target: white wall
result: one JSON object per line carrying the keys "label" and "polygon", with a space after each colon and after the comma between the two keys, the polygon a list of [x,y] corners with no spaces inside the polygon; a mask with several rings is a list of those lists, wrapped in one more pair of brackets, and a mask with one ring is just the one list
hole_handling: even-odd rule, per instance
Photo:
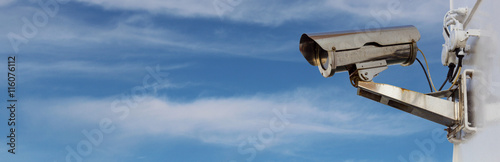
{"label": "white wall", "polygon": [[[459,145],[455,145],[454,154],[454,160],[470,162],[475,161],[499,161],[500,159],[500,64],[500,1],[494,0],[482,0],[477,11],[472,18],[466,29],[481,29],[481,35],[479,39],[473,38],[467,43],[471,45],[473,51],[470,56],[464,59],[465,67],[475,69],[472,85],[472,97],[473,107],[476,111],[475,118],[480,130],[469,140],[464,143]],[[454,0],[454,8],[467,6],[470,9],[472,9],[476,0]]]}

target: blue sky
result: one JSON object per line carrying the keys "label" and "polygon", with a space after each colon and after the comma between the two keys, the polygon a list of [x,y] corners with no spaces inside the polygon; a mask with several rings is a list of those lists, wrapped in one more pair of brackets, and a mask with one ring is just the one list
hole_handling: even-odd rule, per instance
{"label": "blue sky", "polygon": [[[405,25],[415,25],[423,36],[417,45],[427,54],[435,83],[441,83],[447,68],[440,64],[442,37],[441,19],[448,7],[447,2],[398,0],[376,1],[319,0],[315,1],[214,0],[202,1],[147,0],[139,1],[107,0],[82,0],[70,1],[40,0],[26,1],[0,0],[0,30],[4,34],[0,40],[0,52],[5,57],[15,55],[18,59],[18,137],[16,155],[10,155],[5,144],[0,145],[0,157],[9,161],[66,161],[68,156],[71,162],[77,159],[69,150],[74,150],[82,161],[341,161],[345,162],[382,161],[414,161],[424,156],[424,161],[451,161],[452,145],[444,139],[445,127],[355,95],[357,90],[349,84],[347,73],[339,73],[331,78],[324,79],[315,67],[310,66],[297,49],[301,33],[321,32]],[[390,84],[421,92],[430,91],[423,73],[418,64],[407,67],[392,66],[377,77],[376,82]],[[19,45],[17,53],[8,38],[8,33],[23,35],[24,19],[33,22],[33,17],[39,13],[47,14],[40,2],[57,4],[58,11],[46,16],[46,22],[39,25],[28,41]],[[97,132],[93,137],[100,140],[92,141],[82,132]],[[7,134],[8,126],[0,123],[0,133]],[[1,109],[2,120],[7,120],[7,109]],[[432,132],[442,132],[441,138],[435,138]],[[108,129],[99,128],[103,121]],[[6,143],[7,138],[0,138],[1,143]],[[5,78],[1,80],[2,85],[7,85]],[[1,98],[8,98],[3,92]],[[43,17],[35,21],[43,21]]]}

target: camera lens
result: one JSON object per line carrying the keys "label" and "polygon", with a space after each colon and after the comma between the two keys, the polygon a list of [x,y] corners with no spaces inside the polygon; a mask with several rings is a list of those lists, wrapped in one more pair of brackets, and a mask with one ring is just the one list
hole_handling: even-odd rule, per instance
{"label": "camera lens", "polygon": [[319,62],[324,70],[327,70],[329,65],[328,64],[329,61],[327,60],[329,59],[328,56],[328,52],[324,50],[318,45],[316,49],[317,51],[317,57]]}

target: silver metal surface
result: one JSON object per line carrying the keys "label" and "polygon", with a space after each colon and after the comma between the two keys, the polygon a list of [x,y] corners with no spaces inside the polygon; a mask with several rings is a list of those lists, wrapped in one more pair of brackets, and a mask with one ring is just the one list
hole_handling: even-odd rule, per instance
{"label": "silver metal surface", "polygon": [[419,41],[420,35],[416,27],[412,26],[401,26],[397,27],[393,27],[374,29],[360,30],[346,31],[325,33],[309,34],[303,34],[300,43],[306,43],[312,40],[321,46],[325,50],[330,50],[334,48],[338,51],[355,49],[360,48],[367,43],[376,43],[383,46],[412,42],[413,41]]}
{"label": "silver metal surface", "polygon": [[413,26],[403,26],[401,27],[396,27],[358,31],[351,31],[330,33],[310,34],[303,34],[300,40],[300,50],[306,60],[313,66],[317,66],[324,77],[330,77],[336,72],[341,72],[353,67],[357,63],[382,60],[386,60],[388,65],[399,64],[406,66],[410,65],[414,62],[418,48],[416,42],[420,39],[420,35],[417,29]]}
{"label": "silver metal surface", "polygon": [[459,103],[458,101],[459,107],[457,113],[459,119],[456,125],[452,127],[451,126],[447,136],[449,141],[453,143],[462,143],[467,139],[472,137],[472,135],[476,133],[477,129],[474,120],[474,112],[469,101],[470,99],[468,93],[469,90],[467,84],[473,77],[474,70],[466,69],[460,76],[460,80],[459,85],[460,83],[458,94],[459,92]]}
{"label": "silver metal surface", "polygon": [[[334,57],[336,68],[335,72],[339,72],[346,71],[348,67],[352,64],[367,62],[372,61],[386,60],[388,65],[399,64],[403,64],[408,65],[412,64],[416,56],[416,51],[414,56],[412,50],[413,44],[405,44],[403,45],[398,45],[381,47],[371,46],[364,46],[357,50],[352,50],[340,52],[336,52]],[[418,49],[414,49],[415,51]]]}
{"label": "silver metal surface", "polygon": [[381,72],[387,69],[387,64],[385,60],[381,60],[379,61],[374,61],[361,63],[357,63],[356,66],[358,72],[357,72],[361,81],[372,81],[374,77],[378,75]]}
{"label": "silver metal surface", "polygon": [[469,90],[467,84],[467,80],[471,80],[473,77],[474,70],[468,69],[462,73],[461,78],[460,101],[460,106],[462,106],[462,109],[464,113],[464,131],[468,133],[474,133],[478,130],[475,126],[474,117],[474,109],[471,108],[471,104],[469,104],[469,97],[468,92]]}
{"label": "silver metal surface", "polygon": [[432,96],[439,98],[445,98],[450,97],[453,93],[454,90],[442,90],[444,91],[440,91],[428,93],[426,94]]}
{"label": "silver metal surface", "polygon": [[413,91],[390,85],[370,82],[364,82],[360,81],[358,84],[358,95],[362,96],[387,105],[423,118],[447,126],[453,126],[457,122],[458,118],[455,113],[456,105],[455,103],[450,101],[438,98],[421,93]]}

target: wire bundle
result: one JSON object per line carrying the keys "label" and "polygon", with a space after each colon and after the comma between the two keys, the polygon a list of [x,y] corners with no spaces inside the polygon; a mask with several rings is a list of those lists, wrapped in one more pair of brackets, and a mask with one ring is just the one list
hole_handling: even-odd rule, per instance
{"label": "wire bundle", "polygon": [[[417,58],[415,59],[418,61],[422,68],[426,76],[431,92],[436,91],[441,91],[446,84],[448,82],[452,83],[452,84],[448,90],[450,90],[454,87],[453,86],[457,84],[459,74],[461,73],[463,56],[462,55],[458,55],[458,51],[457,54],[457,56],[459,59],[458,67],[454,64],[453,63],[448,66],[449,68],[448,74],[447,77],[439,89],[439,90],[436,89],[432,81],[428,64],[427,60],[424,53],[419,49],[418,50],[422,55],[425,61],[427,69],[425,69],[421,61]],[[456,70],[455,67],[457,67],[458,68]]]}

